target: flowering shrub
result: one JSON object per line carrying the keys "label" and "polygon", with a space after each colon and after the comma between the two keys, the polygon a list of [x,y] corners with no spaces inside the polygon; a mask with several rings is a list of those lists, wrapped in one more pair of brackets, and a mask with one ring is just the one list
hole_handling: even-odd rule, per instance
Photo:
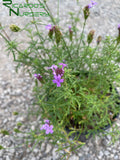
{"label": "flowering shrub", "polygon": [[[33,21],[22,29],[21,30],[15,25],[10,29],[15,32],[25,30],[31,39],[28,47],[23,50],[18,50],[18,43],[5,36],[4,34],[0,33],[7,43],[7,50],[13,53],[14,61],[18,64],[17,69],[22,65],[31,74],[35,77],[36,85],[34,88],[34,92],[37,104],[41,108],[37,111],[37,115],[40,114],[44,122],[39,130],[40,134],[34,133],[37,141],[42,141],[47,138],[52,139],[51,143],[58,145],[58,151],[68,148],[70,151],[74,151],[83,145],[83,141],[79,137],[84,134],[87,138],[90,134],[95,134],[99,131],[103,132],[103,129],[107,126],[112,124],[120,110],[119,101],[119,97],[115,87],[119,86],[120,80],[119,68],[120,56],[120,23],[118,26],[118,36],[114,38],[114,37],[107,36],[103,41],[101,35],[99,35],[93,48],[91,45],[94,38],[95,30],[89,31],[88,35],[84,35],[84,29],[90,14],[90,11],[97,3],[93,1],[83,8],[84,19],[82,33],[77,26],[80,22],[78,13],[77,15],[70,13],[71,18],[70,19],[68,30],[63,32],[63,28],[58,25],[58,20],[54,19],[45,0],[43,0],[44,8],[46,12],[50,15],[51,24],[46,24],[45,28],[46,34],[41,34],[37,27],[37,21]],[[120,133],[119,129],[110,133],[105,132],[102,134],[111,134],[114,141]],[[32,31],[28,26],[31,25],[35,25],[36,31]],[[72,141],[68,138],[74,137]],[[3,27],[0,29],[5,32]],[[38,83],[42,83],[39,87]],[[115,132],[116,136],[114,136]]]}

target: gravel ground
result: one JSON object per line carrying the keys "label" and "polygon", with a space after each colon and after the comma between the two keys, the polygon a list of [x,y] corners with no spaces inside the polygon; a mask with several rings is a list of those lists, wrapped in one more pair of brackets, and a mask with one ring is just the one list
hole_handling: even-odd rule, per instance
{"label": "gravel ground", "polygon": [[[10,149],[4,150],[0,150],[0,160],[56,160],[60,160],[60,155],[56,153],[56,147],[51,146],[48,142],[43,143],[40,151],[38,144],[32,153],[29,148],[26,148],[23,144],[19,147],[14,147],[23,143],[23,137],[19,140],[12,137],[16,135],[13,132],[13,128],[15,127],[17,122],[22,122],[25,124],[21,127],[25,131],[29,131],[29,129],[34,130],[40,120],[39,116],[36,123],[35,116],[31,119],[28,118],[28,109],[31,108],[31,103],[33,102],[32,89],[34,85],[34,79],[29,77],[29,75],[23,72],[22,67],[17,74],[15,71],[15,65],[16,65],[13,61],[12,54],[8,57],[5,51],[5,44],[2,38],[0,36],[0,129],[6,129],[10,132],[11,136],[4,136],[0,134],[0,144],[7,147],[10,147]],[[112,1],[113,0],[95,0],[98,4],[93,8],[91,10],[91,14],[88,20],[88,24],[85,30],[86,34],[92,29],[96,29],[96,36],[100,35],[104,37],[109,34],[113,36],[118,35],[117,26],[120,22],[120,1],[116,0]],[[108,146],[108,144],[111,140],[111,137],[109,136],[102,138],[97,137],[96,135],[95,139],[91,138],[84,147],[78,150],[78,154],[72,154],[69,160],[120,160],[120,139],[113,145]],[[6,25],[6,32],[10,35],[11,39],[18,38],[16,39],[27,41],[27,37],[23,34],[16,33],[12,33],[7,26],[13,23],[22,27],[32,19],[29,17],[19,17],[15,15],[9,16],[8,8],[2,5],[2,2],[0,2],[0,20],[2,25]],[[69,21],[66,15],[67,11],[73,11],[75,12],[79,9],[75,0],[60,0],[60,17],[62,20],[60,24],[64,27],[64,24]],[[56,8],[57,2],[54,0],[49,0],[49,5],[54,15],[57,13]],[[83,6],[88,5],[89,1],[80,0],[80,4]],[[39,17],[46,25],[48,22],[48,17]],[[116,122],[120,128],[120,118],[118,118]],[[19,112],[19,115],[15,116],[13,114],[14,111]],[[25,1],[21,0],[21,3],[25,3]],[[23,7],[22,11],[27,11]],[[24,43],[20,46],[24,48]],[[14,0],[13,3],[18,3]],[[21,133],[19,137],[22,137]]]}

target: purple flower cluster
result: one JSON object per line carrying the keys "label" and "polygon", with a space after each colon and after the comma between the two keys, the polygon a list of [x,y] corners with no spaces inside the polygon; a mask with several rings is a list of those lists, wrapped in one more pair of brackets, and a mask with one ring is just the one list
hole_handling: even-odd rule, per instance
{"label": "purple flower cluster", "polygon": [[34,77],[38,79],[38,80],[42,80],[42,76],[39,74],[34,74]]}
{"label": "purple flower cluster", "polygon": [[53,125],[50,125],[50,121],[49,120],[45,120],[45,124],[39,129],[41,130],[45,130],[46,131],[46,135],[47,134],[51,133],[52,135],[53,131]]}
{"label": "purple flower cluster", "polygon": [[91,1],[91,2],[92,3],[88,4],[88,8],[92,8],[93,6],[97,4],[97,2],[95,2],[92,0]]}
{"label": "purple flower cluster", "polygon": [[66,65],[68,64],[60,63],[58,64],[63,66],[61,67],[63,68],[58,68],[56,64],[55,66],[54,64],[50,67],[48,67],[48,69],[52,69],[55,80],[54,78],[53,83],[56,83],[57,85],[57,87],[61,87],[61,83],[65,82],[63,81],[65,80],[60,78],[64,75],[64,67],[68,66]]}

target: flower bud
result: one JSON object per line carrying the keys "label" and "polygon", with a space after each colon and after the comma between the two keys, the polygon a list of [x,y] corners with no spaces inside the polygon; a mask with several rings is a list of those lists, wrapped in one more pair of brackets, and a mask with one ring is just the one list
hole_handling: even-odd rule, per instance
{"label": "flower bud", "polygon": [[102,37],[100,36],[98,36],[97,41],[97,45],[99,45],[100,41],[101,43]]}
{"label": "flower bud", "polygon": [[88,35],[87,40],[88,44],[90,44],[92,42],[95,31],[93,30],[91,30]]}
{"label": "flower bud", "polygon": [[11,31],[16,32],[17,32],[21,29],[19,27],[13,24],[11,24],[10,27]]}
{"label": "flower bud", "polygon": [[49,30],[48,35],[50,39],[52,39],[54,31],[53,27],[52,29]]}
{"label": "flower bud", "polygon": [[37,79],[42,83],[43,83],[43,79],[41,75],[39,74],[34,74],[34,77]]}
{"label": "flower bud", "polygon": [[89,10],[89,6],[88,5],[83,9],[85,21],[89,16],[90,14]]}
{"label": "flower bud", "polygon": [[54,26],[55,36],[56,42],[58,45],[61,39],[62,35],[58,27],[56,26]]}

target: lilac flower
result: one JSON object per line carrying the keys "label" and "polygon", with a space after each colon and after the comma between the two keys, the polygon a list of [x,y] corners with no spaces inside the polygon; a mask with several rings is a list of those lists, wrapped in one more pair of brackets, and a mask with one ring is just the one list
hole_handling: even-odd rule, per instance
{"label": "lilac flower", "polygon": [[55,70],[53,70],[58,68],[56,64],[55,66],[54,64],[50,67],[48,67],[48,69],[52,69],[53,73],[53,75],[56,75]]}
{"label": "lilac flower", "polygon": [[38,79],[38,80],[42,80],[42,76],[39,74],[34,74],[34,77]]}
{"label": "lilac flower", "polygon": [[55,77],[56,74],[57,76],[60,75],[62,77],[64,75],[64,71],[63,68],[57,68],[55,71],[55,73],[53,73]]}
{"label": "lilac flower", "polygon": [[55,82],[57,85],[57,87],[61,87],[61,83],[65,82],[63,81],[65,80],[60,78],[62,77],[60,75],[56,76],[57,75],[54,76],[55,80],[52,80],[54,84]]}
{"label": "lilac flower", "polygon": [[48,127],[49,129],[49,124],[45,123],[40,129],[41,130],[47,130]]}
{"label": "lilac flower", "polygon": [[50,125],[46,130],[46,134],[47,134],[51,133],[52,135],[53,131],[53,125]]}
{"label": "lilac flower", "polygon": [[93,6],[97,4],[97,2],[95,2],[92,0],[91,1],[91,2]]}
{"label": "lilac flower", "polygon": [[53,68],[57,69],[57,65],[54,65],[54,64],[50,67],[48,67],[48,69],[52,69],[53,71]]}
{"label": "lilac flower", "polygon": [[118,31],[120,28],[120,24],[118,24]]}
{"label": "lilac flower", "polygon": [[44,27],[48,30],[52,29],[52,26],[53,25],[49,24]]}
{"label": "lilac flower", "polygon": [[[55,75],[59,76],[57,75],[63,76],[64,72],[64,67],[68,66],[66,65],[68,64],[60,63],[58,64],[63,66],[61,67],[63,68],[59,68],[55,65],[50,66],[52,67],[48,67],[48,69],[52,69],[54,77]],[[53,69],[54,67],[55,69],[56,70]]]}
{"label": "lilac flower", "polygon": [[60,74],[62,77],[64,73],[64,72],[63,68],[58,68],[56,64],[55,66],[54,64],[50,67],[48,67],[48,69],[52,69],[53,73],[54,76]]}
{"label": "lilac flower", "polygon": [[49,121],[48,119],[44,121],[45,123],[49,124],[50,123],[50,119]]}
{"label": "lilac flower", "polygon": [[88,4],[88,7],[89,9],[93,7],[92,4]]}
{"label": "lilac flower", "polygon": [[63,68],[67,66],[67,64],[61,63],[58,64],[61,65],[62,65],[62,69],[65,69]]}
{"label": "lilac flower", "polygon": [[49,124],[49,120],[44,120],[47,122],[39,129],[41,130],[45,130],[46,131],[46,135],[47,134],[51,133],[52,135],[53,131],[53,125],[51,125]]}
{"label": "lilac flower", "polygon": [[56,83],[58,88],[59,87],[60,87],[62,82],[65,82],[63,81],[65,80],[60,78],[64,75],[64,67],[68,66],[66,65],[68,64],[60,63],[58,64],[63,66],[61,67],[63,68],[60,68],[53,64],[50,68],[49,66],[48,69],[52,69],[53,73],[55,79],[51,81],[53,81],[53,83]]}
{"label": "lilac flower", "polygon": [[97,2],[95,2],[92,0],[91,1],[91,2],[92,3],[88,4],[88,8],[92,8],[93,6],[97,4]]}
{"label": "lilac flower", "polygon": [[65,62],[65,60],[62,61]]}
{"label": "lilac flower", "polygon": [[71,32],[71,28],[73,27],[69,26],[68,29],[69,27],[69,32]]}

